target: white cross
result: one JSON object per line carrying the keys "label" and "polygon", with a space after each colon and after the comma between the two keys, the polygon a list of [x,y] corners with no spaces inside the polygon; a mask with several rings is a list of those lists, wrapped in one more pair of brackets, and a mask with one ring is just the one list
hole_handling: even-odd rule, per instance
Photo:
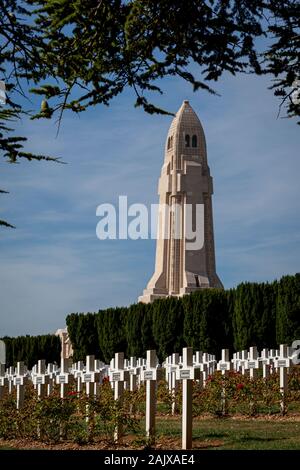
{"label": "white cross", "polygon": [[233,365],[233,369],[237,372],[239,369],[239,356],[237,352],[235,353],[233,353],[233,357],[231,361]]}
{"label": "white cross", "polygon": [[115,396],[115,400],[119,399],[123,394],[121,389],[124,389],[124,382],[129,380],[129,371],[124,369],[124,353],[116,353],[115,358],[111,360],[109,372],[110,381],[114,384]]}
{"label": "white cross", "polygon": [[270,368],[269,353],[268,348],[264,348],[261,352],[261,357],[259,358],[260,362],[262,365],[263,374],[263,378],[265,379],[269,376]]}
{"label": "white cross", "polygon": [[78,394],[82,392],[83,385],[82,384],[82,380],[84,372],[84,365],[83,361],[79,361],[75,364],[74,377],[77,383],[76,389]]}
{"label": "white cross", "polygon": [[200,378],[200,367],[193,367],[193,349],[189,347],[183,348],[182,363],[182,368],[176,371],[176,376],[177,380],[182,380],[182,449],[186,450],[192,448],[192,392],[193,390],[192,385],[192,381]]}
{"label": "white cross", "polygon": [[155,435],[155,423],[156,401],[156,380],[158,380],[157,367],[157,358],[155,350],[148,350],[146,358],[146,369],[142,371],[142,380],[146,382],[146,435],[148,438]]}
{"label": "white cross", "polygon": [[133,392],[134,391],[137,389],[137,377],[140,373],[140,369],[141,368],[137,367],[137,361],[136,357],[130,357],[128,369],[129,375],[129,390]]}
{"label": "white cross", "polygon": [[46,365],[45,360],[39,360],[37,366],[37,373],[33,378],[33,382],[37,389],[37,393],[39,398],[44,397],[46,393],[47,387],[48,384],[50,379],[48,374],[46,374]]}
{"label": "white cross", "polygon": [[82,382],[85,383],[86,391],[86,395],[89,396],[93,393],[96,396],[98,393],[100,374],[99,372],[95,372],[95,356],[93,355],[89,355],[91,356],[86,356],[86,370],[82,377]]}
{"label": "white cross", "polygon": [[209,375],[213,375],[215,368],[216,364],[215,357],[207,353],[203,353],[202,356],[202,361],[200,364],[200,370],[202,373],[202,384],[205,388],[207,382],[208,376]]}
{"label": "white cross", "polygon": [[25,391],[24,387],[27,381],[27,380],[24,363],[23,361],[18,361],[17,364],[16,375],[13,381],[15,387],[16,385],[17,393],[17,409],[19,409],[23,406],[24,402],[24,397]]}
{"label": "white cross", "polygon": [[241,370],[242,375],[244,375],[246,370],[246,363],[248,360],[248,350],[242,350],[240,353],[240,361],[239,363]]}
{"label": "white cross", "polygon": [[[215,355],[209,354],[208,355],[208,371],[210,375],[213,375],[216,369],[216,367],[217,363]],[[204,363],[207,361],[203,360],[203,364]]]}
{"label": "white cross", "polygon": [[[103,382],[103,378],[108,376],[108,368],[105,364],[105,363],[97,359],[95,359],[95,372],[99,373],[100,375],[99,383],[102,384]],[[97,386],[97,394],[98,392],[99,386],[98,388]]]}
{"label": "white cross", "polygon": [[[129,372],[124,369],[124,353],[116,353],[114,360],[111,361],[110,379],[114,384],[114,399],[121,401],[123,396],[124,388],[124,381],[128,381],[129,377]],[[114,441],[118,441],[122,434],[122,426],[120,423],[115,427],[114,436]]]}
{"label": "white cross", "polygon": [[202,388],[206,386],[206,384],[208,376],[208,372],[212,366],[212,356],[206,353],[203,354],[201,351],[197,351],[195,355],[193,357],[193,362],[194,368],[199,369],[201,373],[199,377],[198,382]]}
{"label": "white cross", "polygon": [[217,364],[217,370],[220,371],[221,371],[222,375],[225,375],[228,371],[232,370],[232,363],[230,360],[229,353],[229,349],[222,349],[222,355],[221,362],[220,360]]}
{"label": "white cross", "polygon": [[60,386],[60,396],[61,398],[65,398],[66,396],[68,384],[70,384],[73,376],[69,373],[69,369],[71,365],[70,363],[70,359],[63,358],[62,360],[61,358],[61,365],[60,372],[56,377],[56,383],[61,385]]}
{"label": "white cross", "polygon": [[138,358],[137,361],[137,367],[139,367],[139,373],[137,377],[138,388],[141,384],[142,378],[142,372],[146,367],[146,359],[142,358]]}
{"label": "white cross", "polygon": [[5,378],[5,364],[0,363],[0,399],[1,399],[4,393],[6,387],[8,383],[8,380],[6,376]]}
{"label": "white cross", "polygon": [[49,363],[47,367],[47,374],[49,378],[49,382],[47,386],[47,396],[50,396],[51,392],[52,392],[54,383],[55,383],[57,372],[57,366],[53,364]]}
{"label": "white cross", "polygon": [[281,412],[284,413],[286,412],[286,398],[288,381],[288,377],[287,372],[291,364],[291,360],[288,356],[287,344],[281,344],[278,357],[274,362],[275,368],[279,369],[280,383],[281,402],[280,404]]}
{"label": "white cross", "polygon": [[258,359],[258,354],[257,347],[255,346],[249,348],[249,358],[246,362],[245,368],[250,371],[249,372],[250,378],[253,379],[257,374],[257,372],[260,366],[260,363]]}
{"label": "white cross", "polygon": [[203,363],[203,355],[202,351],[196,351],[196,352],[193,356],[193,364],[198,365]]}
{"label": "white cross", "polygon": [[[172,415],[174,415],[176,411],[176,399],[177,385],[176,372],[179,368],[179,354],[177,353],[173,353],[172,355],[167,358],[166,367],[166,375],[168,383],[169,391],[171,395],[172,399]],[[195,359],[196,361],[196,356]]]}
{"label": "white cross", "polygon": [[[217,370],[220,371],[223,376],[228,376],[229,371],[233,370],[233,365],[230,359],[229,350],[230,349],[222,349],[221,354],[221,359],[222,360],[217,363]],[[225,384],[223,385],[221,397],[222,409],[223,414],[226,415],[227,413],[227,402],[226,389]]]}
{"label": "white cross", "polygon": [[10,366],[7,371],[6,374],[6,375],[8,382],[8,389],[10,395],[12,393],[12,389],[14,381],[15,371],[14,367]]}

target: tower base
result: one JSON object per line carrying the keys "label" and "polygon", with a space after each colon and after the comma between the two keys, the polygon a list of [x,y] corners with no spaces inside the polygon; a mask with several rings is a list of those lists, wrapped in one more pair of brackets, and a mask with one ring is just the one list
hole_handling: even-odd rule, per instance
{"label": "tower base", "polygon": [[138,297],[138,302],[146,303],[150,303],[158,299],[165,298],[169,296],[169,294],[166,289],[150,288],[145,288],[142,295]]}
{"label": "tower base", "polygon": [[144,289],[143,293],[144,294],[138,297],[138,302],[146,303],[150,303],[158,299],[170,297],[181,297],[188,294],[204,289],[211,288],[223,289],[223,285],[217,275],[214,279],[210,280],[205,276],[200,276],[199,274],[198,279],[199,285],[189,285],[181,288],[179,293],[168,292],[166,289],[158,288],[151,288],[151,287]]}

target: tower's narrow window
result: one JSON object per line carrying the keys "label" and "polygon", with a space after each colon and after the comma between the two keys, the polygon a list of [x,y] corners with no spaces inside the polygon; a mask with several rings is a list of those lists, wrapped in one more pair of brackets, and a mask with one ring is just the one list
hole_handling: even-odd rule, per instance
{"label": "tower's narrow window", "polygon": [[171,136],[170,141],[170,148],[173,148],[173,136]]}
{"label": "tower's narrow window", "polygon": [[190,147],[190,137],[187,133],[185,136],[185,147]]}
{"label": "tower's narrow window", "polygon": [[197,137],[198,136],[194,135],[192,137],[192,147],[195,148],[197,147]]}
{"label": "tower's narrow window", "polygon": [[169,150],[171,146],[171,139],[172,138],[168,137],[167,145],[167,149]]}
{"label": "tower's narrow window", "polygon": [[198,275],[195,275],[195,279],[196,287],[200,287],[200,284]]}

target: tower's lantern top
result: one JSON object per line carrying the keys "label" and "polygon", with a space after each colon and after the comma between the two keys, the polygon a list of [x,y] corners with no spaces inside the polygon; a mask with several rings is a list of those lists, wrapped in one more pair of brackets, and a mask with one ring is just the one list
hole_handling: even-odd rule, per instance
{"label": "tower's lantern top", "polygon": [[197,115],[191,106],[188,100],[184,100],[172,122],[168,134],[166,143],[167,157],[166,155],[167,160],[169,151],[176,151],[180,154],[194,151],[198,149],[197,153],[201,154],[205,162],[206,160],[206,144],[204,132],[200,121]]}

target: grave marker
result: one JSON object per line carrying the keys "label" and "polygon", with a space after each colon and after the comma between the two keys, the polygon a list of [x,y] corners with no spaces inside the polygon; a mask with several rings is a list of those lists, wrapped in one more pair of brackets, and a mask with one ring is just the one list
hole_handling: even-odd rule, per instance
{"label": "grave marker", "polygon": [[130,357],[129,366],[129,390],[132,392],[136,390],[137,388],[137,376],[140,371],[140,370],[137,366],[137,361],[136,357]]}
{"label": "grave marker", "polygon": [[227,375],[226,373],[232,370],[233,366],[232,362],[230,360],[229,349],[222,349],[222,356],[221,360],[217,363],[217,370],[220,371],[221,371],[222,375]]}
{"label": "grave marker", "polygon": [[270,367],[269,356],[269,352],[267,348],[264,348],[261,353],[261,358],[260,358],[262,366],[263,376],[264,379],[266,379],[269,377],[270,373]]}
{"label": "grave marker", "polygon": [[56,383],[60,385],[60,397],[62,398],[66,398],[68,386],[71,381],[71,377],[69,373],[70,362],[69,358],[65,358],[61,359],[61,365],[60,372],[56,377]]}
{"label": "grave marker", "polygon": [[247,362],[246,363],[246,369],[249,370],[250,379],[252,379],[256,377],[260,364],[258,358],[258,353],[257,348],[255,345],[254,347],[250,347],[249,352],[249,358]]}
{"label": "grave marker", "polygon": [[78,361],[75,365],[74,377],[76,381],[76,390],[79,396],[83,389],[83,382],[82,382],[84,370],[84,365],[83,361]]}
{"label": "grave marker", "polygon": [[273,362],[277,371],[279,368],[280,387],[281,401],[280,405],[281,413],[285,414],[287,410],[286,399],[288,380],[288,375],[287,371],[291,365],[291,360],[288,356],[287,344],[282,344],[281,343],[278,358]]}
{"label": "grave marker", "polygon": [[33,382],[36,387],[38,396],[40,398],[44,397],[46,395],[47,387],[47,386],[49,382],[49,377],[46,373],[46,365],[45,360],[39,360],[37,366],[37,373],[33,378]]}
{"label": "grave marker", "polygon": [[6,388],[8,384],[8,380],[6,376],[5,378],[5,365],[4,363],[0,363],[0,399],[3,397],[5,389]]}
{"label": "grave marker", "polygon": [[86,384],[85,385],[86,395],[89,396],[92,394],[97,395],[99,386],[100,373],[99,372],[95,372],[95,356],[93,355],[88,355],[90,356],[86,356],[86,370],[84,374],[83,372],[82,378],[82,382]]}
{"label": "grave marker", "polygon": [[25,389],[25,384],[27,380],[27,378],[25,375],[25,371],[24,362],[20,360],[17,364],[16,374],[13,380],[14,386],[16,386],[17,394],[17,408],[18,410],[22,407],[24,403]]}
{"label": "grave marker", "polygon": [[8,387],[8,391],[10,395],[12,392],[13,383],[14,381],[15,371],[14,367],[10,366],[7,371]]}
{"label": "grave marker", "polygon": [[248,351],[246,350],[242,350],[241,353],[241,360],[240,362],[242,375],[245,375],[246,368],[246,364],[248,359]]}
{"label": "grave marker", "polygon": [[54,383],[55,383],[56,377],[57,366],[56,366],[53,364],[49,363],[47,367],[47,374],[49,378],[49,381],[47,387],[47,396],[50,396],[51,392],[52,392]]}
{"label": "grave marker", "polygon": [[[117,399],[120,403],[122,400],[124,389],[124,381],[128,380],[129,376],[129,372],[124,370],[124,353],[116,353],[113,363],[111,360],[111,366],[113,366],[110,373],[110,378],[114,385],[114,398],[117,402]],[[116,443],[119,440],[122,434],[122,427],[121,423],[118,423],[115,429],[114,434],[114,439]]]}
{"label": "grave marker", "polygon": [[[176,401],[177,385],[178,383],[176,379],[176,372],[179,368],[179,354],[177,353],[173,353],[171,357],[171,362],[170,379],[169,390],[171,385],[171,387],[172,405],[172,414],[173,416],[176,412]],[[195,359],[197,360],[197,356]]]}
{"label": "grave marker", "polygon": [[200,377],[200,368],[193,368],[193,349],[189,347],[183,348],[182,361],[182,369],[178,369],[176,372],[176,379],[182,381],[182,449],[186,450],[192,448],[192,380],[196,379]]}
{"label": "grave marker", "polygon": [[146,381],[146,436],[149,438],[154,436],[155,432],[155,423],[156,401],[156,389],[157,371],[156,367],[157,363],[156,350],[148,350],[146,360],[146,369],[142,371],[142,381]]}
{"label": "grave marker", "polygon": [[[230,360],[229,349],[222,349],[221,356],[221,361],[218,362],[217,366],[217,370],[221,371],[222,376],[227,377],[230,371],[232,370],[233,366],[232,362]],[[227,413],[227,406],[226,385],[226,379],[225,377],[224,385],[222,391],[221,398],[223,414],[226,415]]]}

